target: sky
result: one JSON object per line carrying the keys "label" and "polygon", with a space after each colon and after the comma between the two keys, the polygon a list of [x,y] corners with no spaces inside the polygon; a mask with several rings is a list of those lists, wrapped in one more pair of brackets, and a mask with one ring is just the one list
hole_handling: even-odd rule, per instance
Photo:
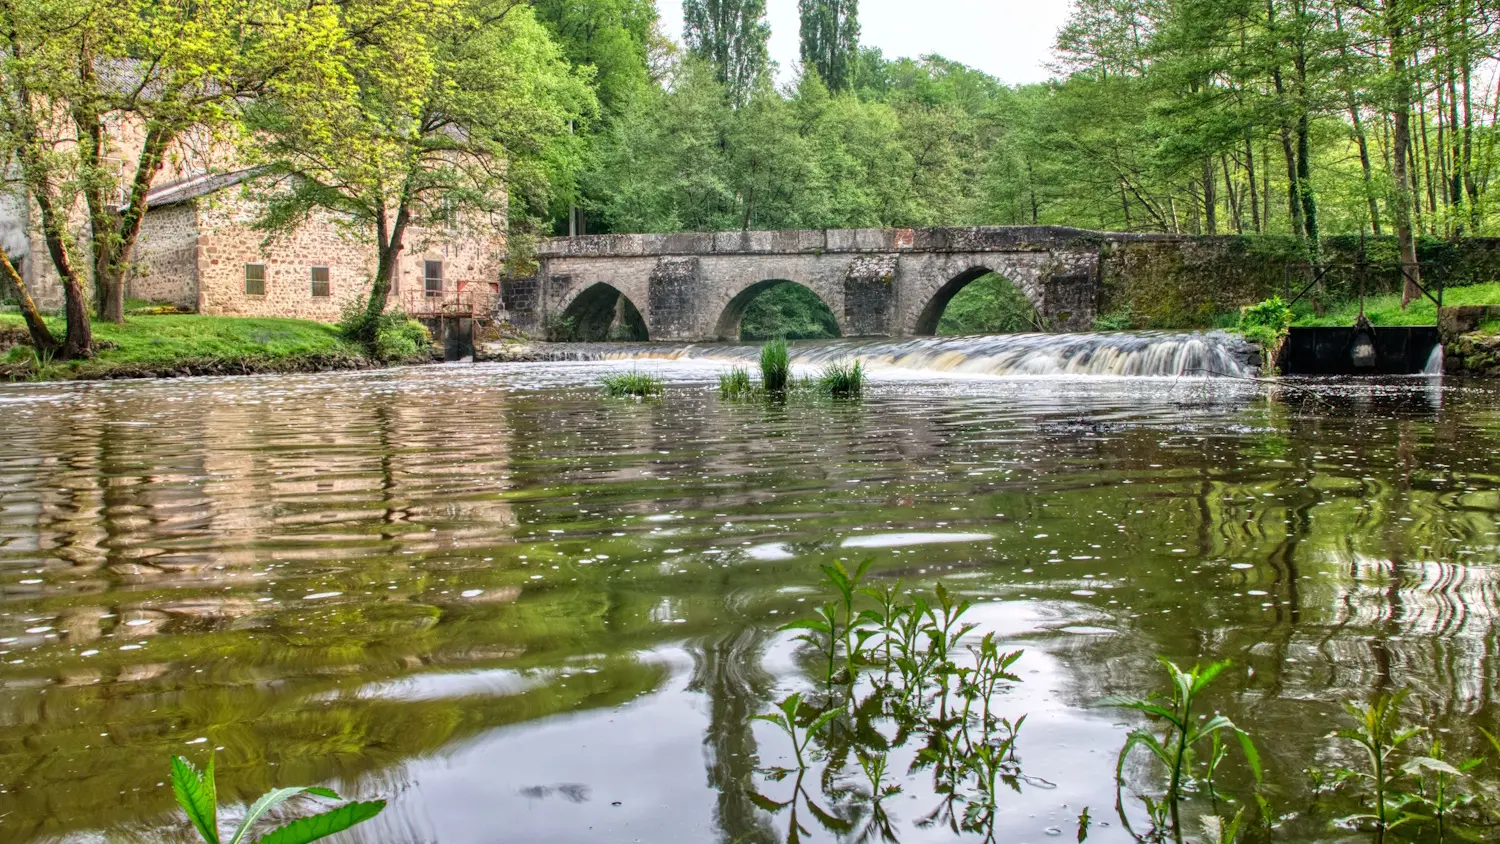
{"label": "sky", "polygon": [[[1050,76],[1044,65],[1050,58],[1055,36],[1071,9],[1071,0],[860,0],[861,44],[880,48],[887,58],[914,57],[934,52],[984,71],[1008,84],[1044,81]],[[767,0],[767,15],[772,28],[770,55],[780,65],[780,77],[786,81],[798,59],[799,25],[796,0]],[[681,42],[682,25],[681,0],[657,0],[665,32]]]}

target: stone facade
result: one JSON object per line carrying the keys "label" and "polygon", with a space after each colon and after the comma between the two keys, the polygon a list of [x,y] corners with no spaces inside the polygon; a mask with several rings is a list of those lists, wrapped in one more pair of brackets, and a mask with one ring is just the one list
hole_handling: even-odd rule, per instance
{"label": "stone facade", "polygon": [[126,279],[126,297],[173,305],[185,309],[198,309],[198,213],[193,204],[184,204],[154,210],[143,219],[134,254],[133,266]]}

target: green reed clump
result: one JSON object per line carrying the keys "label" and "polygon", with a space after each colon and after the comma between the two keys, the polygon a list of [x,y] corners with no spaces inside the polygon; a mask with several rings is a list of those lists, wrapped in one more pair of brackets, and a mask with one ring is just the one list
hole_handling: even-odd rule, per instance
{"label": "green reed clump", "polygon": [[865,376],[861,361],[856,360],[852,362],[843,362],[830,364],[822,371],[818,384],[820,389],[824,394],[837,398],[857,397],[862,394]]}
{"label": "green reed clump", "polygon": [[767,343],[761,349],[759,363],[764,389],[769,393],[784,393],[788,386],[790,375],[790,361],[788,348],[785,340],[778,339]]}
{"label": "green reed clump", "polygon": [[631,372],[607,375],[600,379],[606,395],[614,398],[629,397],[645,398],[663,395],[664,389],[664,382],[662,378],[633,370]]}
{"label": "green reed clump", "polygon": [[745,397],[754,394],[754,387],[747,369],[736,366],[726,373],[718,375],[719,394],[721,398],[728,399]]}
{"label": "green reed clump", "polygon": [[[254,802],[225,844],[304,844],[325,838],[377,816],[387,804],[382,800],[348,803],[322,813],[294,820],[262,835],[250,838],[251,829],[274,808],[295,797],[306,796],[340,799],[331,789],[316,787],[274,788]],[[202,773],[183,757],[172,757],[171,779],[174,796],[201,839],[207,844],[220,844],[220,837],[213,755]]]}

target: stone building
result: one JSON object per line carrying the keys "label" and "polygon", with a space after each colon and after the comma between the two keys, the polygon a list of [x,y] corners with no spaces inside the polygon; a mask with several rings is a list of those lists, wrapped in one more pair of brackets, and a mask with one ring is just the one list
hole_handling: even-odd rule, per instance
{"label": "stone building", "polygon": [[[377,251],[370,239],[358,237],[328,213],[316,213],[293,231],[272,236],[253,227],[261,205],[251,192],[254,170],[236,168],[233,151],[209,139],[185,138],[175,144],[147,197],[148,210],[132,253],[125,296],[211,315],[290,317],[327,321],[337,321],[346,302],[366,294],[376,267]],[[411,229],[406,233],[389,304],[412,314],[468,312],[486,316],[497,299],[506,241],[502,235],[476,236],[469,232]],[[15,261],[40,309],[55,312],[63,307],[62,287],[37,225],[35,206],[18,195],[7,195],[0,204],[0,244]],[[136,165],[130,154],[140,148],[140,128],[123,119],[110,126],[112,162],[122,183],[116,202],[125,202],[123,183]],[[86,219],[81,207],[73,209],[80,259],[87,247]]]}
{"label": "stone building", "polygon": [[[346,303],[367,293],[377,264],[374,244],[347,233],[328,212],[320,212],[289,233],[271,236],[253,226],[259,207],[247,193],[249,170],[219,175],[202,175],[160,185],[148,195],[148,209],[132,259],[132,270],[127,279],[127,296],[213,315],[292,317],[324,321],[336,321]],[[504,245],[503,237],[473,238],[459,233],[414,229],[408,231],[393,282],[391,306],[414,314],[469,308],[486,315],[498,293]]]}

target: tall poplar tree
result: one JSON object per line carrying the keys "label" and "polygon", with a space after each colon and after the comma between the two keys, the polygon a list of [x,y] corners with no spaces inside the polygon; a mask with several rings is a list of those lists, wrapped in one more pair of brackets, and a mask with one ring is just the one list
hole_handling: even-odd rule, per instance
{"label": "tall poplar tree", "polygon": [[858,0],[799,0],[801,49],[800,54],[804,65],[815,69],[830,89],[836,91],[848,89],[852,84],[858,59],[859,24],[858,19]]}
{"label": "tall poplar tree", "polygon": [[709,62],[715,69],[718,80],[734,104],[745,104],[756,82],[767,69],[770,28],[765,18],[765,0],[684,0],[684,40],[691,52]]}

